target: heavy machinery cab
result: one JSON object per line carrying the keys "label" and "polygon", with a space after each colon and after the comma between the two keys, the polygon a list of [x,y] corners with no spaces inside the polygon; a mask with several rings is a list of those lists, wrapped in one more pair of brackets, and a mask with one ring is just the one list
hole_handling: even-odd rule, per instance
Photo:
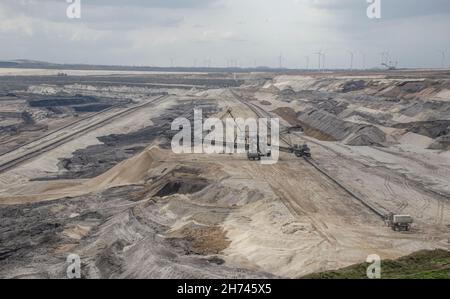
{"label": "heavy machinery cab", "polygon": [[248,151],[247,156],[250,161],[257,161],[261,160],[262,155],[259,153],[253,153],[249,152]]}
{"label": "heavy machinery cab", "polygon": [[400,215],[392,213],[390,213],[390,214],[386,216],[386,221],[387,225],[393,229],[395,231],[409,231],[411,228],[412,223],[413,225],[413,218],[409,215]]}
{"label": "heavy machinery cab", "polygon": [[311,157],[311,151],[307,144],[302,144],[304,145],[295,144],[293,150],[294,154],[298,157]]}
{"label": "heavy machinery cab", "polygon": [[247,156],[250,161],[257,161],[261,160],[262,157],[271,157],[271,152],[269,149],[266,154],[264,154],[259,151],[257,153],[253,153],[250,151],[247,152]]}

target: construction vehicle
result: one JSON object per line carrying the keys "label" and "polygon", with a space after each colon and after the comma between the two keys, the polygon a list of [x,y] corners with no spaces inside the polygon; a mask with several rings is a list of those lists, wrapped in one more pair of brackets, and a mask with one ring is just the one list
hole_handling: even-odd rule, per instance
{"label": "construction vehicle", "polygon": [[386,216],[386,221],[387,225],[393,229],[395,231],[409,231],[413,222],[413,218],[409,215],[399,215],[392,213],[390,213],[390,214]]}
{"label": "construction vehicle", "polygon": [[[297,125],[295,126],[287,127],[283,129],[279,132],[279,137],[281,141],[285,142],[288,146],[288,148],[281,147],[280,150],[285,152],[294,153],[298,157],[311,157],[311,150],[306,143],[302,145],[297,144],[293,144],[290,134],[293,132],[304,132],[303,126]],[[271,157],[271,152],[267,148],[265,151],[260,148],[260,143],[259,136],[257,136],[256,144],[256,148],[250,149],[250,140],[246,136],[246,142],[247,156],[248,160],[253,161],[260,161],[264,157]],[[223,119],[227,115],[231,116],[233,120],[236,120],[232,112],[232,108],[227,108],[226,113],[220,118]],[[236,146],[237,141],[236,136],[234,142]]]}
{"label": "construction vehicle", "polygon": [[260,155],[262,154],[258,152],[259,153],[251,153],[250,150],[247,154],[248,159],[251,161],[258,161],[262,159],[260,158],[264,155]]}
{"label": "construction vehicle", "polygon": [[293,146],[293,153],[298,157],[305,157],[310,158],[311,156],[311,151],[308,145],[306,143],[302,145],[297,144]]}
{"label": "construction vehicle", "polygon": [[294,153],[297,157],[304,157],[311,158],[311,150],[307,144],[305,142],[303,145],[297,144],[293,144],[290,134],[293,132],[304,132],[304,130],[302,126],[298,125],[297,126],[289,127],[284,129],[280,131],[280,140],[286,143],[289,147],[289,151],[290,153]]}
{"label": "construction vehicle", "polygon": [[247,154],[248,160],[253,161],[259,161],[263,158],[261,157],[271,157],[271,152],[270,150],[266,150],[266,153],[263,153],[260,148],[258,143],[256,152],[249,149],[248,148]]}

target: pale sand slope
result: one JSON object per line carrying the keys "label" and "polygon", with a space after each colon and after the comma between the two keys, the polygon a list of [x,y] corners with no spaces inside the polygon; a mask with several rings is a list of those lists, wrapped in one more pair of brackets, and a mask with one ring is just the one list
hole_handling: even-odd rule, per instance
{"label": "pale sand slope", "polygon": [[[249,178],[264,186],[270,185],[273,194],[268,199],[249,204],[227,218],[224,224],[232,243],[225,253],[233,259],[245,264],[256,264],[263,270],[283,276],[293,277],[320,270],[341,268],[356,262],[362,262],[371,254],[377,254],[384,258],[394,258],[421,249],[442,246],[446,243],[431,242],[425,231],[419,231],[409,234],[396,233],[387,228],[380,219],[361,204],[338,188],[303,161],[286,157],[285,160],[273,166],[263,166],[252,163],[245,163],[244,168]],[[446,235],[441,233],[437,239],[444,240]]]}
{"label": "pale sand slope", "polygon": [[71,157],[73,152],[79,149],[83,149],[92,145],[101,144],[97,137],[106,136],[113,134],[125,134],[137,131],[148,126],[152,125],[152,118],[159,116],[161,109],[165,109],[174,103],[173,98],[169,98],[158,106],[158,110],[153,107],[145,107],[128,115],[127,117],[118,119],[111,123],[103,126],[47,152],[43,155],[39,156],[16,168],[6,172],[0,175],[0,196],[26,194],[38,194],[42,191],[40,182],[30,182],[30,179],[41,177],[45,177],[50,173],[58,171],[58,166],[59,159]]}
{"label": "pale sand slope", "polygon": [[[370,254],[378,254],[384,258],[395,258],[417,250],[439,247],[439,242],[444,236],[435,235],[437,241],[431,241],[423,231],[418,231],[408,234],[395,233],[386,227],[380,219],[317,172],[306,163],[291,156],[283,156],[279,164],[267,166],[247,161],[244,156],[177,155],[155,148],[150,149],[122,163],[98,177],[67,188],[48,190],[33,200],[45,200],[65,194],[80,194],[98,191],[117,186],[143,183],[149,175],[167,166],[172,167],[173,163],[178,164],[192,163],[206,172],[201,175],[211,179],[212,186],[218,185],[245,188],[260,193],[259,200],[245,201],[233,209],[220,226],[224,229],[231,243],[223,253],[223,257],[228,263],[254,270],[261,270],[278,275],[289,277],[295,277],[312,272],[338,268],[362,261]],[[181,219],[197,218],[195,210],[186,209]],[[205,196],[215,197],[214,186]],[[215,169],[222,169],[223,175],[214,174]],[[177,222],[172,229],[176,229],[181,225]],[[208,221],[200,225],[207,225],[212,221]]]}
{"label": "pale sand slope", "polygon": [[100,191],[115,187],[135,184],[144,183],[147,173],[152,167],[155,156],[160,156],[161,154],[159,149],[152,146],[148,149],[137,155],[127,160],[122,162],[103,174],[93,179],[81,180],[69,180],[53,182],[34,182],[33,185],[34,192],[30,193],[25,192],[16,194],[12,196],[4,195],[0,196],[0,204],[16,204],[36,202],[53,200],[65,197],[73,197]]}

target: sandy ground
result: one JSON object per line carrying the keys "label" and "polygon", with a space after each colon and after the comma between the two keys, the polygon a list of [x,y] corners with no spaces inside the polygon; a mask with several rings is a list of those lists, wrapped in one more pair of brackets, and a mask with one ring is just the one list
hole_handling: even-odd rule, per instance
{"label": "sandy ground", "polygon": [[[399,136],[400,143],[383,148],[367,146],[354,147],[338,142],[321,141],[301,134],[291,137],[307,141],[312,148],[314,161],[354,192],[386,212],[406,213],[414,217],[415,223],[411,232],[395,232],[386,227],[382,219],[302,159],[283,153],[276,165],[264,165],[248,161],[245,155],[212,155],[190,154],[175,155],[172,151],[159,148],[158,143],[153,144],[141,153],[117,165],[103,174],[91,179],[55,181],[29,181],[58,171],[58,159],[70,156],[74,151],[99,142],[96,137],[119,133],[126,134],[152,124],[150,120],[175,104],[176,97],[171,97],[161,105],[145,108],[76,139],[14,169],[0,175],[0,205],[18,207],[22,204],[55,204],[60,200],[100,198],[100,207],[114,211],[103,223],[80,223],[64,228],[61,234],[72,241],[61,244],[55,249],[58,254],[76,251],[89,261],[94,261],[108,250],[108,258],[120,256],[119,260],[105,264],[90,263],[89,277],[184,277],[188,271],[195,277],[228,277],[238,268],[248,271],[247,277],[270,275],[293,278],[314,272],[335,269],[362,262],[371,254],[378,254],[384,259],[396,258],[423,249],[450,248],[450,206],[449,195],[450,157],[447,151],[433,151],[424,149],[429,140],[413,134]],[[235,117],[253,117],[254,113],[235,99],[226,89],[202,91],[190,96],[188,101],[216,100],[220,110],[215,116],[222,117],[229,108]],[[206,257],[218,256],[226,263],[215,270],[191,262],[194,255],[184,252],[166,253],[162,259],[156,238],[167,240],[183,238],[190,241],[190,250]],[[258,93],[247,92],[257,98],[256,104],[269,113],[277,108],[287,107],[302,112],[305,103],[300,99],[289,103],[281,103],[263,87]],[[313,78],[288,79],[281,77],[274,81],[278,88],[288,85],[300,89],[307,89],[314,85]],[[140,194],[128,192],[111,205],[101,195],[117,188],[132,188],[136,186],[144,188]],[[145,238],[151,223],[158,223],[157,237]],[[122,272],[109,271],[115,262],[121,265]],[[23,274],[26,270],[16,267],[12,260],[10,267]],[[168,186],[179,191],[160,194]],[[160,264],[168,255],[174,264]],[[137,202],[121,200],[135,196]],[[128,244],[117,249],[117,242]]]}
{"label": "sandy ground", "polygon": [[[445,246],[444,239],[449,236],[442,231],[434,231],[431,238],[429,228],[420,227],[408,234],[397,233],[384,226],[383,221],[324,177],[304,161],[285,155],[277,165],[265,166],[247,161],[245,156],[221,156],[187,155],[177,156],[169,152],[151,148],[138,156],[126,161],[104,174],[94,179],[68,183],[60,182],[56,184],[38,183],[46,186],[44,191],[42,186],[37,188],[43,190],[38,194],[18,197],[25,202],[46,200],[71,196],[80,196],[114,187],[138,184],[144,181],[148,174],[171,165],[166,163],[168,158],[173,163],[186,165],[190,164],[206,171],[202,175],[224,180],[213,180],[211,184],[238,189],[247,189],[244,195],[250,193],[257,194],[256,200],[249,202],[248,198],[229,213],[220,225],[226,233],[226,237],[230,243],[223,252],[223,257],[228,263],[256,271],[262,271],[285,277],[296,277],[313,272],[338,268],[362,261],[370,254],[377,254],[384,258],[396,258],[421,249],[428,249]],[[174,224],[172,230],[185,226],[187,222],[195,221],[198,225],[208,225],[209,221],[192,211],[186,211],[182,219]],[[64,232],[79,239],[78,233],[84,233],[83,228],[72,231]],[[209,171],[224,172],[219,176]],[[207,193],[214,197],[214,188]],[[220,207],[219,203],[214,201],[213,206]],[[2,198],[3,203],[7,203],[8,199]]]}

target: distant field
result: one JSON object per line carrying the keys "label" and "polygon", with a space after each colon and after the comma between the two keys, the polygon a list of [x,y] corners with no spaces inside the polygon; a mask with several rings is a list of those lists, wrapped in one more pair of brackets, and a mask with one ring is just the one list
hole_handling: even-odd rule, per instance
{"label": "distant field", "polygon": [[58,73],[63,72],[73,76],[96,76],[119,75],[141,75],[150,74],[154,75],[159,74],[203,74],[202,72],[168,72],[146,71],[134,71],[126,70],[128,71],[112,70],[75,70],[60,68],[62,69],[47,69],[7,68],[0,68],[0,75],[3,76],[56,76]]}
{"label": "distant field", "polygon": [[[382,263],[382,279],[450,279],[450,251],[440,250],[436,250],[434,251],[421,251],[399,259],[397,260],[387,260]],[[367,279],[366,270],[369,265],[370,264],[365,263],[355,265],[335,271],[322,272],[306,276],[305,279]]]}

